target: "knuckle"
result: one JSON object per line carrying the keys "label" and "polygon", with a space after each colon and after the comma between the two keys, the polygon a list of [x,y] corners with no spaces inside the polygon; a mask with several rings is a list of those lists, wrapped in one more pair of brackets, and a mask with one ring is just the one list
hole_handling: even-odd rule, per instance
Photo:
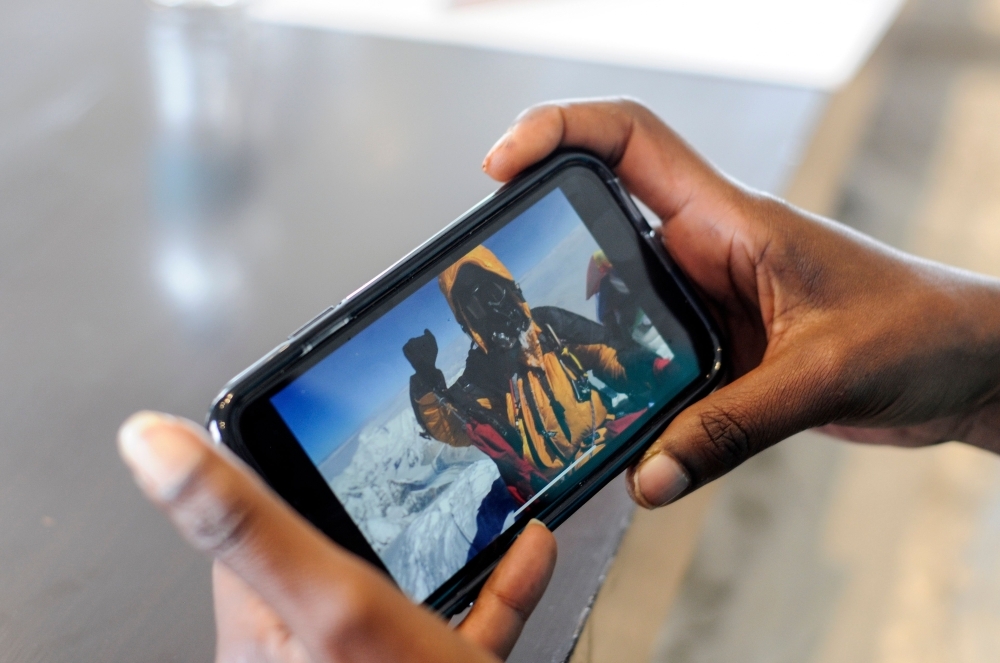
{"label": "knuckle", "polygon": [[749,426],[731,412],[718,407],[713,407],[701,414],[699,423],[704,434],[705,445],[702,451],[705,456],[715,464],[728,469],[740,464],[754,453],[752,435]]}
{"label": "knuckle", "polygon": [[197,548],[215,555],[223,555],[237,546],[248,537],[254,521],[252,503],[242,492],[238,483],[219,459],[209,458],[197,467],[175,495],[169,500],[168,507],[177,526],[190,543]]}
{"label": "knuckle", "polygon": [[499,589],[494,589],[491,593],[495,600],[507,610],[509,614],[516,618],[521,626],[525,624],[530,616],[531,608],[522,598],[512,595],[510,592]]}
{"label": "knuckle", "polygon": [[617,97],[615,102],[622,110],[628,114],[635,116],[646,116],[652,112],[641,101],[634,97],[628,96]]}
{"label": "knuckle", "polygon": [[558,102],[546,101],[530,106],[521,112],[516,118],[515,122],[521,122],[527,120],[531,120],[544,118],[550,120],[555,119],[561,112],[560,104]]}

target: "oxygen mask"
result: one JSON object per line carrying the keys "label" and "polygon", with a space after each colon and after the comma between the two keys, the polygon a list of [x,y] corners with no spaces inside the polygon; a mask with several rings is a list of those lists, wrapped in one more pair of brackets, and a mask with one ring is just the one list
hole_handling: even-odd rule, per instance
{"label": "oxygen mask", "polygon": [[475,279],[470,283],[464,283],[460,295],[460,300],[468,325],[482,336],[491,350],[509,350],[520,344],[522,334],[530,328],[530,320],[523,308],[523,298],[515,283],[483,273],[480,278]]}

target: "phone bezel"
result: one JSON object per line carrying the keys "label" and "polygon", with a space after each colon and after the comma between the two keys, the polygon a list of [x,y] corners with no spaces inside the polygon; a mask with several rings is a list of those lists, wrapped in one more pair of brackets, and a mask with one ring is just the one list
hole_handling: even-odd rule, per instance
{"label": "phone bezel", "polygon": [[[373,311],[471,240],[483,237],[493,225],[510,220],[510,211],[570,168],[581,167],[595,173],[639,240],[645,267],[662,274],[649,274],[666,306],[676,315],[692,339],[701,375],[655,414],[618,449],[614,451],[558,500],[532,515],[554,529],[642,453],[677,413],[718,386],[726,369],[721,334],[686,279],[611,170],[597,158],[587,152],[567,151],[557,154],[507,184],[366,285],[292,334],[287,340],[228,383],[210,408],[208,426],[215,440],[231,449],[256,470],[286,501],[335,542],[356,553],[390,575],[269,402],[265,397],[294,372],[296,376],[328,353],[322,351],[365,322]],[[426,605],[448,616],[465,608],[522,528],[512,526],[424,601]]]}

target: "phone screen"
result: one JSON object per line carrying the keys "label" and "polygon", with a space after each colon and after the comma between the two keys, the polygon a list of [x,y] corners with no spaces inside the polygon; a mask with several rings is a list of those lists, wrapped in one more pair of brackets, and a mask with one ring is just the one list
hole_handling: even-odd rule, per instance
{"label": "phone screen", "polygon": [[655,292],[629,243],[615,239],[633,230],[607,227],[607,221],[584,221],[564,187],[554,185],[446,259],[384,307],[348,339],[269,398],[272,405],[398,585],[415,601],[424,600],[504,531],[542,502],[554,500],[621,444],[658,409],[698,377],[700,370],[689,338]]}

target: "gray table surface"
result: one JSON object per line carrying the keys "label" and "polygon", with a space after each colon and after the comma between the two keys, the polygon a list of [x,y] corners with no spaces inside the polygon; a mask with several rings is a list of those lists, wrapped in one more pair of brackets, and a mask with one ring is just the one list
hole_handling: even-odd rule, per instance
{"label": "gray table surface", "polygon": [[[728,172],[763,189],[781,190],[826,97],[814,91],[273,26],[245,25],[227,18],[189,20],[175,12],[155,11],[135,0],[40,0],[0,5],[0,586],[0,660],[14,662],[210,660],[214,646],[208,560],[188,550],[164,519],[143,500],[114,453],[113,434],[121,419],[138,408],[158,408],[200,419],[218,387],[304,321],[369,279],[495,188],[478,167],[486,150],[522,107],[548,98],[619,94],[639,96]],[[560,560],[555,582],[511,660],[564,660],[632,511],[622,486],[616,481],[559,530]]]}

